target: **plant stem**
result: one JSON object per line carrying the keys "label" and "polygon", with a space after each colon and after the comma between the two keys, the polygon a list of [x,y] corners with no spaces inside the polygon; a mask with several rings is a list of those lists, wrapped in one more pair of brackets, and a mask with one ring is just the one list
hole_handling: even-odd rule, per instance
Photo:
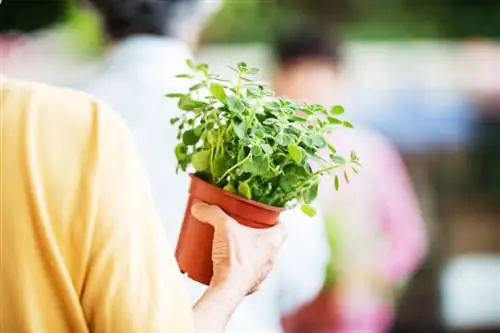
{"label": "plant stem", "polygon": [[235,169],[241,165],[245,162],[250,158],[251,158],[251,151],[245,158],[238,163],[233,166],[224,173],[217,181],[217,183],[219,183],[230,173]]}
{"label": "plant stem", "polygon": [[319,170],[313,173],[306,181],[308,181],[314,177],[321,174],[322,173],[330,171],[336,169],[344,167],[347,163],[345,164],[340,164],[332,166],[327,167]]}

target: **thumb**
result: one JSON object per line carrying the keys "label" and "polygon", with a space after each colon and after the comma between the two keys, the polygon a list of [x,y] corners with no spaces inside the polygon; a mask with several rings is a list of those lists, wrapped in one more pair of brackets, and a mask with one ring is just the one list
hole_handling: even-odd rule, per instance
{"label": "thumb", "polygon": [[200,202],[195,202],[191,209],[191,213],[201,222],[209,224],[215,227],[225,223],[229,220],[229,216],[219,207],[214,205],[210,205]]}

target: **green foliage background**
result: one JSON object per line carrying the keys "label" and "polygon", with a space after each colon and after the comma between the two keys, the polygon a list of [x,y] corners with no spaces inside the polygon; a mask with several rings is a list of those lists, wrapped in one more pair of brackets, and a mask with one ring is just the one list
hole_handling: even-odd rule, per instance
{"label": "green foliage background", "polygon": [[473,37],[500,38],[500,1],[496,0],[376,0],[248,0],[242,1],[226,0],[224,9],[214,18],[204,34],[204,41],[208,43],[217,42],[271,42],[274,31],[282,25],[291,24],[301,19],[308,19],[323,25],[325,29],[334,28],[348,39],[363,40],[386,40],[431,39],[437,38],[458,39]]}

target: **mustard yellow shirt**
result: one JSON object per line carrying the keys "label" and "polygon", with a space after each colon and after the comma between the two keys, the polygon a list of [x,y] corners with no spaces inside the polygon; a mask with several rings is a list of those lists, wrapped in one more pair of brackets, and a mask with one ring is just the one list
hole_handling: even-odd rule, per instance
{"label": "mustard yellow shirt", "polygon": [[70,90],[0,78],[1,143],[0,174],[1,180],[0,305],[0,333],[110,332],[114,333],[191,332],[193,327],[191,311],[178,268],[156,214],[142,166],[129,132],[118,117],[99,102],[82,93]]}

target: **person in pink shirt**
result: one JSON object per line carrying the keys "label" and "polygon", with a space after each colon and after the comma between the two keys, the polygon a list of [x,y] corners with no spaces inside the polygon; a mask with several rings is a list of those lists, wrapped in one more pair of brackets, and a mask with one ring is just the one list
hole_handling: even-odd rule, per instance
{"label": "person in pink shirt", "polygon": [[[427,243],[420,208],[404,164],[398,152],[390,142],[381,135],[362,126],[359,121],[354,121],[356,129],[340,129],[330,138],[339,152],[348,156],[351,150],[356,150],[363,166],[356,176],[351,170],[348,185],[341,184],[339,193],[330,186],[321,186],[325,190],[320,193],[320,202],[326,223],[326,230],[331,240],[332,256],[324,292],[313,302],[284,321],[287,332],[386,332],[393,322],[398,295],[424,258]],[[347,109],[346,118],[354,113],[350,110],[345,87],[345,79],[340,60],[340,47],[327,34],[311,26],[302,26],[296,30],[290,30],[279,38],[276,48],[278,67],[274,83],[277,94],[304,101],[329,105],[342,104]]]}

